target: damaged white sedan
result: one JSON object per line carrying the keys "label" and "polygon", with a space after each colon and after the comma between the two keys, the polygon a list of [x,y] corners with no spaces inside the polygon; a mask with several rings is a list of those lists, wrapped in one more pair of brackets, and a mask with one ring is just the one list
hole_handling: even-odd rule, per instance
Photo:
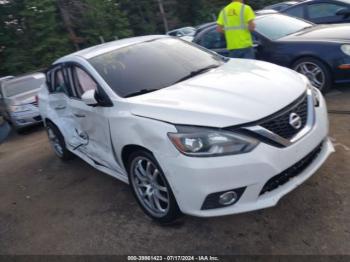
{"label": "damaged white sedan", "polygon": [[146,214],[160,222],[171,222],[183,213],[201,217],[219,216],[240,213],[275,206],[280,199],[314,174],[334,150],[328,136],[328,121],[326,104],[320,92],[311,86],[305,77],[291,70],[268,63],[250,60],[226,59],[184,41],[164,36],[148,36],[117,41],[86,49],[59,59],[47,73],[47,88],[43,88],[39,95],[40,110],[47,129],[49,139],[57,156],[64,160],[69,158],[72,154],[77,155],[96,168],[129,184],[139,204]]}

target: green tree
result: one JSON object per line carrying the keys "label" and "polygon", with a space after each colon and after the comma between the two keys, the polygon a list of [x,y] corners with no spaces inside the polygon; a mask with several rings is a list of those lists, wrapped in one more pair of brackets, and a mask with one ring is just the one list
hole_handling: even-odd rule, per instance
{"label": "green tree", "polygon": [[61,19],[58,12],[57,6],[55,1],[47,0],[25,0],[25,8],[20,13],[22,17],[24,34],[25,39],[30,43],[28,50],[33,57],[32,62],[35,67],[45,67],[51,63],[55,59],[72,51],[73,47],[68,38],[68,34],[64,29]]}
{"label": "green tree", "polygon": [[80,22],[78,22],[78,32],[80,36],[84,39],[85,46],[89,46],[100,43],[102,37],[106,41],[107,41],[128,37],[134,34],[130,28],[129,22],[124,12],[121,11],[119,4],[111,0],[83,0],[84,6],[84,10],[82,14],[80,14]]}

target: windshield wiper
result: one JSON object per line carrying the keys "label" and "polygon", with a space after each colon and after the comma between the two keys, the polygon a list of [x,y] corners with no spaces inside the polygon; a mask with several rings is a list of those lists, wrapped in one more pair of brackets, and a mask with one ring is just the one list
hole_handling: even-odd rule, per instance
{"label": "windshield wiper", "polygon": [[124,98],[128,98],[136,96],[145,94],[157,91],[160,89],[143,89],[139,91],[137,91],[137,92],[126,95]]}
{"label": "windshield wiper", "polygon": [[174,84],[184,81],[200,74],[202,74],[210,70],[211,69],[217,68],[220,66],[218,65],[211,65],[206,67],[205,67],[195,71],[190,72],[189,74],[175,82]]}

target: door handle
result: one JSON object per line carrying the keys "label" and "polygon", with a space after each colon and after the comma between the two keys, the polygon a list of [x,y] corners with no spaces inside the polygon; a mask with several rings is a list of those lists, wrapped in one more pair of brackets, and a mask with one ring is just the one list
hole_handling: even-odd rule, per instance
{"label": "door handle", "polygon": [[62,105],[55,107],[55,110],[62,110],[66,109],[66,106]]}
{"label": "door handle", "polygon": [[74,114],[75,117],[80,118],[85,118],[86,116],[82,114]]}

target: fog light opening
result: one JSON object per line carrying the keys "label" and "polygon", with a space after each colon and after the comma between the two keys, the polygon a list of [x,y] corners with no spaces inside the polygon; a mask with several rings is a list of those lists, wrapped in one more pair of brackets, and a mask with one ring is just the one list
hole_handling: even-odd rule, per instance
{"label": "fog light opening", "polygon": [[228,206],[231,205],[236,202],[236,201],[238,197],[237,193],[233,191],[228,191],[230,192],[227,192],[223,194],[219,197],[219,204],[224,206]]}

